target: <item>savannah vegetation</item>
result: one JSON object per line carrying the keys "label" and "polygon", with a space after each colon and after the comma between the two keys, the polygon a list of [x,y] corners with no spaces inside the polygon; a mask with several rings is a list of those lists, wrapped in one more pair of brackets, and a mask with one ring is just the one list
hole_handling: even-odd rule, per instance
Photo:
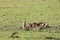
{"label": "savannah vegetation", "polygon": [[[0,0],[0,40],[52,40],[50,39],[55,40],[60,40],[60,0]],[[35,28],[28,31],[24,30],[23,30],[20,28],[23,20],[26,20],[28,24],[29,23],[37,22],[35,23],[40,22],[48,22],[50,26],[50,28],[48,28],[42,29],[38,31],[38,28]],[[16,38],[10,36],[13,34],[11,33],[15,33],[13,32],[18,32],[16,33],[17,37],[18,38],[14,37]]]}

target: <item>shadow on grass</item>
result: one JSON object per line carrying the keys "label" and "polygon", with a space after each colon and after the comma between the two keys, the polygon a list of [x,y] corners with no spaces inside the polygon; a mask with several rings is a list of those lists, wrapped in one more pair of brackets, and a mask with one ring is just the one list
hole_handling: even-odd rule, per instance
{"label": "shadow on grass", "polygon": [[56,40],[60,40],[60,38],[50,37],[46,37],[46,39],[53,40],[51,39]]}

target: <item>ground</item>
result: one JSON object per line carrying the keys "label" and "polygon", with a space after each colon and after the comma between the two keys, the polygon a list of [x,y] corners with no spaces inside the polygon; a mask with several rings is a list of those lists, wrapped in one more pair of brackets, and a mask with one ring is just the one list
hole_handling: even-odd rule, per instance
{"label": "ground", "polygon": [[[50,40],[45,38],[48,37],[53,37],[56,38],[52,40],[60,40],[60,30],[59,32],[60,28],[60,0],[0,0],[0,40]],[[40,21],[44,22],[48,22],[49,24],[50,26],[51,24],[51,28],[41,29],[43,30],[38,31],[38,29],[34,29],[29,31],[23,30],[20,29],[21,25],[23,20],[26,20],[28,24],[29,23],[36,22],[42,22]],[[9,38],[9,36],[14,32],[18,32],[18,34],[17,35],[21,38]]]}

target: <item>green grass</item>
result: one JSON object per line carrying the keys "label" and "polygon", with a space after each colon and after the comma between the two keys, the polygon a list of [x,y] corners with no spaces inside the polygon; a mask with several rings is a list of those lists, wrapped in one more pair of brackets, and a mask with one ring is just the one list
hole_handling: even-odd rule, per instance
{"label": "green grass", "polygon": [[[46,0],[45,2],[44,0],[16,0],[14,1],[14,0],[0,0],[0,30],[1,32],[0,32],[0,35],[1,37],[0,40],[48,40],[44,38],[48,36],[52,36],[52,37],[60,38],[60,34],[59,33],[60,32],[59,29],[54,29],[53,27],[52,29],[44,29],[44,30],[42,30],[43,32],[34,31],[34,30],[33,31],[24,31],[24,30],[20,30],[21,24],[23,20],[26,20],[27,21],[27,23],[30,23],[30,22],[41,22],[42,20],[43,22],[48,22],[51,25],[59,27],[58,25],[60,25],[60,3],[59,0]],[[8,38],[10,34],[11,35],[12,32],[19,32],[19,34],[18,34],[21,38]],[[48,31],[45,31],[45,30],[48,30]],[[6,26],[6,28],[4,26]],[[52,31],[50,32],[50,31]],[[57,32],[55,33],[55,32]],[[17,28],[17,29],[16,29]],[[35,29],[36,30],[36,29]],[[53,35],[54,34],[54,35]]]}
{"label": "green grass", "polygon": [[59,35],[60,37],[60,33],[54,33],[44,32],[40,32],[34,31],[36,32],[30,31],[26,32],[28,31],[17,31],[19,32],[18,35],[20,38],[9,38],[9,36],[14,32],[10,31],[4,31],[2,32],[1,30],[0,35],[0,40],[41,40],[39,39],[43,40],[41,39],[46,40],[47,40],[46,37],[51,37],[60,38]]}

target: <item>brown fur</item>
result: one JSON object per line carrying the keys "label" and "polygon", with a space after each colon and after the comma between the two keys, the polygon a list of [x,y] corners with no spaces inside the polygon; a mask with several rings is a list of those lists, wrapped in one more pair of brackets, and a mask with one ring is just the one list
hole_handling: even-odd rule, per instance
{"label": "brown fur", "polygon": [[37,27],[37,23],[29,23],[29,27],[33,28]]}
{"label": "brown fur", "polygon": [[41,22],[36,25],[41,28],[46,28],[48,25],[49,24],[45,22]]}
{"label": "brown fur", "polygon": [[38,27],[43,28],[47,27],[48,24],[44,22],[40,22],[38,23],[29,23],[29,27],[32,28]]}
{"label": "brown fur", "polygon": [[[28,23],[28,26],[26,26],[26,22],[23,22],[22,28],[24,29],[28,29],[29,30],[33,28],[39,27],[40,28],[44,28],[48,27],[48,23],[44,22],[34,23],[36,22],[32,23]],[[24,24],[25,24],[25,25],[24,26]]]}

